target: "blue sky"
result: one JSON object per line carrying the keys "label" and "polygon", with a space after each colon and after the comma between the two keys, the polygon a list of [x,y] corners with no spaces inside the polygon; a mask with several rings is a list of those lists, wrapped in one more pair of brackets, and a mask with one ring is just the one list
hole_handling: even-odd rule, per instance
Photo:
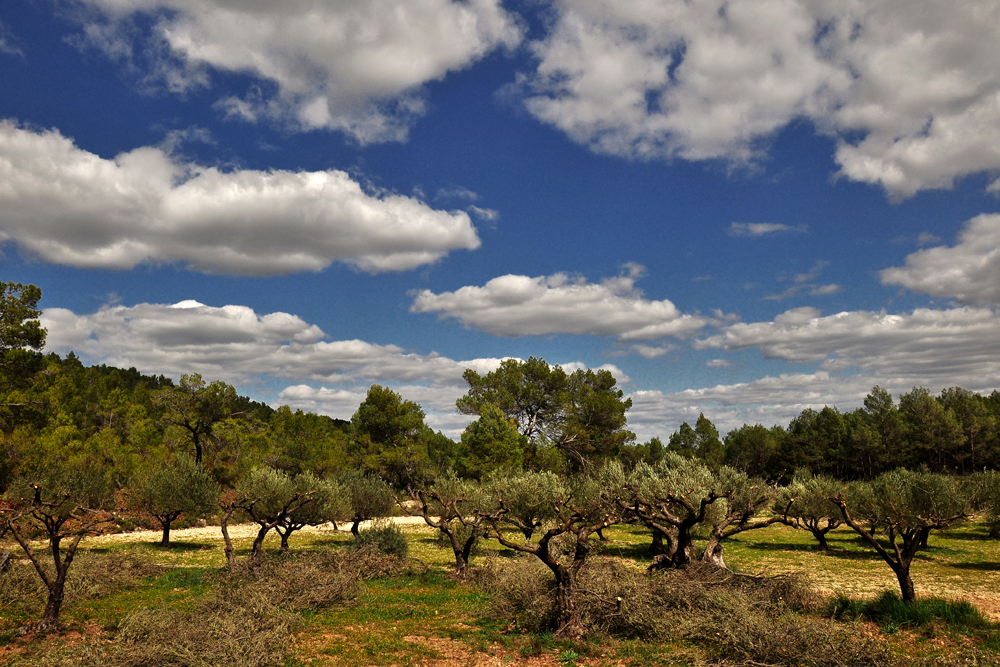
{"label": "blue sky", "polygon": [[856,408],[876,383],[898,394],[916,386],[992,391],[1000,386],[1000,2],[878,1],[544,0],[291,0],[279,3],[222,0],[14,0],[0,5],[0,227],[3,279],[40,285],[50,350],[169,376],[199,372],[259,399],[350,418],[371,382],[385,384],[423,405],[431,425],[455,436],[468,419],[453,412],[466,367],[488,372],[504,357],[540,356],[567,369],[609,367],[634,403],[629,422],[640,438],[668,434],[703,411],[724,431],[744,423],[783,424],[806,407]]}

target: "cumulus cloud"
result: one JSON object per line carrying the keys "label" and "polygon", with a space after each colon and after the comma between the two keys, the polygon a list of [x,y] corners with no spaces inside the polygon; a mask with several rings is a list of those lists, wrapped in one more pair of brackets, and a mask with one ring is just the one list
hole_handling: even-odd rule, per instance
{"label": "cumulus cloud", "polygon": [[465,286],[453,292],[434,293],[423,289],[415,297],[410,311],[419,313],[440,312],[442,317],[454,317],[466,326],[501,336],[543,335],[560,333],[614,336],[621,341],[644,341],[670,336],[686,336],[704,327],[710,321],[703,316],[683,314],[668,300],[647,300],[634,284],[644,271],[643,267],[632,264],[626,266],[622,275],[593,283],[561,273],[533,278],[521,275],[507,275],[492,279],[483,286]]}
{"label": "cumulus cloud", "polygon": [[780,233],[797,232],[801,233],[806,231],[806,227],[803,225],[793,227],[788,225],[777,223],[743,223],[733,222],[728,229],[728,235],[736,237],[759,237],[770,234]]}
{"label": "cumulus cloud", "polygon": [[899,285],[911,290],[941,297],[952,297],[963,303],[985,306],[1000,304],[1000,214],[984,214],[967,221],[956,245],[951,247],[943,246],[923,249],[906,257],[905,266],[885,269],[879,274],[884,285]]}
{"label": "cumulus cloud", "polygon": [[[262,315],[245,306],[212,307],[190,300],[172,304],[109,305],[92,314],[79,315],[63,308],[46,308],[39,319],[48,330],[46,350],[62,353],[74,351],[86,362],[138,368],[141,372],[178,377],[183,374],[199,373],[209,380],[222,379],[245,391],[267,385],[290,383],[276,396],[279,403],[349,419],[373,382],[387,386],[424,407],[428,424],[454,438],[471,419],[455,413],[455,401],[469,389],[462,376],[469,367],[482,375],[498,368],[501,358],[454,360],[435,353],[421,354],[393,345],[380,345],[358,340],[331,341],[321,329],[292,314],[279,312]],[[605,365],[622,384],[629,378],[615,366]],[[576,361],[563,364],[568,373],[587,366]]]}
{"label": "cumulus cloud", "polygon": [[149,373],[161,373],[176,377],[181,374],[198,372],[208,377],[243,383],[265,376],[301,381],[334,382],[415,382],[460,385],[466,367],[487,373],[500,363],[499,359],[452,360],[434,353],[423,355],[392,345],[379,345],[357,340],[329,341],[323,331],[294,315],[280,312],[262,315],[245,306],[211,307],[190,300],[172,304],[109,305],[92,314],[78,315],[66,309],[45,308],[40,321],[48,329],[47,350],[62,352],[73,350],[91,362],[134,367]]}
{"label": "cumulus cloud", "polygon": [[821,370],[858,372],[877,378],[905,378],[904,384],[929,386],[958,385],[972,389],[982,387],[985,378],[1000,378],[1000,316],[992,309],[967,307],[944,310],[918,309],[908,314],[888,314],[884,312],[852,311],[822,317],[814,307],[788,310],[770,322],[742,323],[733,324],[718,334],[695,342],[694,348],[736,350],[757,347],[765,358],[780,359],[794,363],[821,362]]}
{"label": "cumulus cloud", "polygon": [[246,0],[80,0],[95,11],[85,19],[85,39],[115,57],[131,54],[136,37],[132,24],[137,17],[152,22],[152,35],[146,34],[140,49],[153,54],[149,69],[172,89],[182,90],[191,85],[209,85],[210,71],[250,74],[262,82],[245,95],[225,97],[219,105],[227,114],[251,121],[269,117],[302,129],[328,128],[345,131],[362,143],[405,139],[410,123],[424,112],[423,85],[463,69],[498,48],[513,48],[522,40],[522,29],[516,17],[505,11],[498,0],[341,0],[334,2],[291,0],[275,3]]}
{"label": "cumulus cloud", "polygon": [[819,3],[806,0],[648,0],[624,3],[612,0],[554,0],[554,22],[548,34],[532,44],[538,67],[517,82],[529,111],[595,151],[639,159],[679,157],[692,160],[720,158],[739,163],[755,159],[765,139],[794,120],[804,117],[838,141],[835,156],[842,177],[883,186],[894,198],[904,197],[926,188],[949,188],[956,177],[1000,167],[1000,6],[992,2],[939,3],[934,0],[837,0]]}
{"label": "cumulus cloud", "polygon": [[81,149],[56,130],[36,131],[22,128],[12,121],[0,121],[0,239],[15,241],[23,251],[49,262],[88,268],[129,269],[141,263],[181,263],[199,272],[245,275],[270,275],[322,270],[336,260],[368,272],[410,269],[436,261],[453,249],[476,249],[481,243],[467,213],[435,210],[418,199],[394,194],[369,194],[345,172],[335,170],[312,172],[238,170],[226,171],[180,161],[160,148],[142,147],[108,160]]}

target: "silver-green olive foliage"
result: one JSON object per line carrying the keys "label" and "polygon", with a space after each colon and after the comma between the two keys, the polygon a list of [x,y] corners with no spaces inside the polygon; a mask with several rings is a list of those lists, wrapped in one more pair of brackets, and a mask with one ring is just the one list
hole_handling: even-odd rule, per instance
{"label": "silver-green olive foliage", "polygon": [[282,548],[287,549],[288,534],[305,526],[345,519],[350,512],[345,490],[338,484],[321,480],[307,472],[292,478],[285,472],[266,467],[253,468],[237,487],[237,504],[260,528],[253,546],[252,559],[256,561],[260,559],[264,538],[271,529],[278,528],[282,538]]}
{"label": "silver-green olive foliage", "polygon": [[460,478],[449,470],[427,489],[414,491],[413,498],[416,504],[415,510],[409,510],[411,515],[415,514],[422,517],[427,525],[439,531],[449,542],[454,554],[456,564],[454,575],[461,576],[467,572],[473,547],[484,531],[484,523],[488,515],[496,510],[496,504],[491,494],[492,488],[475,481]]}
{"label": "silver-green olive foliage", "polygon": [[[7,506],[0,513],[0,533],[9,531],[25,553],[48,591],[46,606],[38,630],[45,631],[57,628],[69,569],[82,538],[97,532],[111,520],[108,511],[113,507],[114,489],[109,472],[101,467],[97,461],[85,456],[78,456],[67,461],[53,460],[45,468],[29,476],[22,476],[15,481],[4,495]],[[43,532],[47,540],[52,563],[47,567],[42,562],[44,557],[31,542],[35,531]]]}
{"label": "silver-green olive foliage", "polygon": [[[511,511],[506,498],[497,497],[497,511],[484,517],[489,524],[489,536],[510,549],[535,556],[554,574],[559,612],[559,628],[556,634],[579,640],[584,631],[580,609],[577,604],[577,577],[591,552],[590,535],[622,520],[621,500],[624,489],[625,475],[619,463],[612,460],[604,467],[596,478],[582,475],[572,477],[559,484],[549,484],[545,473],[524,473],[518,477],[531,481],[523,485],[536,487],[553,508],[553,515],[536,543],[511,538],[507,530],[512,525],[520,530],[524,520],[513,521],[508,518]],[[562,536],[567,536],[569,544],[562,543]]]}
{"label": "silver-green olive foliage", "polygon": [[[870,482],[850,484],[844,492],[832,498],[840,510],[845,523],[858,533],[883,559],[896,574],[904,601],[912,603],[915,599],[915,592],[909,568],[917,551],[932,530],[944,528],[969,518],[976,510],[977,494],[970,492],[969,484],[952,476],[898,469],[881,475]],[[869,528],[877,529],[877,534],[873,534]]]}
{"label": "silver-green olive foliage", "polygon": [[163,529],[162,546],[169,546],[170,525],[182,515],[191,518],[203,517],[215,509],[220,493],[220,487],[206,470],[187,455],[179,454],[164,462],[158,462],[136,476],[129,488],[130,503],[134,508],[146,513],[159,521]]}
{"label": "silver-green olive foliage", "polygon": [[512,475],[496,474],[488,478],[487,483],[492,498],[496,501],[502,500],[506,510],[503,520],[517,529],[529,540],[538,528],[546,527],[556,516],[556,504],[571,494],[565,478],[548,471],[526,471],[521,473]]}
{"label": "silver-green olive foliage", "polygon": [[395,506],[395,498],[391,488],[380,476],[373,474],[365,474],[358,470],[351,468],[341,471],[335,479],[344,487],[352,513],[346,518],[352,522],[351,532],[357,537],[360,522],[389,516],[393,513]]}
{"label": "silver-green olive foliage", "polygon": [[818,541],[820,549],[826,552],[829,548],[825,536],[843,523],[839,508],[831,499],[843,490],[844,483],[827,476],[814,476],[806,470],[798,470],[790,483],[785,487],[779,489],[775,502],[776,506],[784,509],[787,515],[794,520],[795,525],[809,530]]}
{"label": "silver-green olive foliage", "polygon": [[714,472],[702,462],[670,451],[656,466],[641,464],[629,475],[626,486],[629,492],[622,505],[667,542],[663,565],[686,566],[694,556],[694,539],[699,534],[705,536],[705,547],[702,551],[702,561],[725,567],[722,557],[724,540],[738,533],[790,521],[783,512],[768,517],[768,511],[773,506],[776,490],[760,479],[751,477],[741,471],[725,466]]}

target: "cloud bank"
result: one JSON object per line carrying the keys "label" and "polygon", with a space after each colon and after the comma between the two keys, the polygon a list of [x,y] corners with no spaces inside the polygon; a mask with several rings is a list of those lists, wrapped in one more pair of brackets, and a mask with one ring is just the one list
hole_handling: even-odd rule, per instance
{"label": "cloud bank", "polygon": [[[176,379],[183,374],[201,373],[208,380],[220,379],[238,386],[242,392],[260,393],[261,384],[286,385],[277,393],[277,403],[347,419],[355,412],[373,382],[391,387],[405,398],[419,403],[427,413],[427,424],[455,438],[472,418],[456,413],[455,401],[469,389],[462,376],[467,368],[485,374],[499,367],[501,358],[455,360],[433,353],[421,354],[393,345],[380,345],[358,340],[330,341],[321,329],[292,314],[277,312],[262,315],[245,306],[210,307],[192,300],[174,304],[140,304],[133,306],[106,306],[95,313],[82,315],[60,308],[46,308],[39,319],[48,332],[46,350],[65,354],[73,349],[87,363],[136,368],[145,373],[166,375]],[[629,380],[616,366],[605,365],[622,383]],[[576,361],[563,364],[568,373],[587,366]]]}
{"label": "cloud bank", "polygon": [[830,0],[648,0],[624,3],[613,0],[554,0],[552,30],[531,46],[539,64],[517,83],[530,113],[598,152],[640,159],[680,157],[688,160],[723,159],[738,163],[754,160],[768,137],[797,119],[806,119],[838,142],[835,154],[840,176],[881,186],[898,199],[923,189],[951,187],[954,180],[968,174],[1000,168],[1000,7],[996,2],[939,3],[934,0]]}
{"label": "cloud bank", "polygon": [[181,161],[158,148],[142,147],[107,160],[83,150],[56,130],[34,131],[0,119],[0,239],[15,241],[23,251],[48,262],[86,268],[128,269],[144,263],[179,263],[199,272],[259,276],[321,270],[336,260],[368,272],[404,270],[435,262],[452,250],[477,248],[481,243],[467,213],[436,210],[415,198],[393,194],[371,195],[344,172],[335,170],[312,172],[237,170],[228,172]]}
{"label": "cloud bank", "polygon": [[422,289],[415,298],[410,311],[418,313],[438,312],[443,317],[455,318],[466,326],[500,336],[564,334],[587,334],[616,337],[621,341],[645,341],[670,336],[685,336],[699,330],[709,322],[708,318],[680,313],[671,301],[646,300],[634,285],[645,269],[638,265],[627,265],[622,275],[593,283],[561,273],[533,278],[521,275],[507,275],[492,279],[483,286],[466,286],[452,292],[435,293]]}
{"label": "cloud bank", "polygon": [[[252,0],[79,0],[94,11],[84,17],[84,40],[115,58],[132,62],[141,53],[150,59],[148,77],[160,79],[175,91],[210,85],[211,71],[253,75],[260,83],[242,96],[223,97],[218,106],[227,114],[250,121],[269,119],[303,130],[326,128],[343,131],[362,143],[403,140],[413,120],[425,112],[423,85],[465,68],[498,48],[513,48],[522,40],[522,29],[516,18],[501,7],[499,0],[365,0],[256,2]],[[134,19],[152,20],[151,35],[136,41]]]}

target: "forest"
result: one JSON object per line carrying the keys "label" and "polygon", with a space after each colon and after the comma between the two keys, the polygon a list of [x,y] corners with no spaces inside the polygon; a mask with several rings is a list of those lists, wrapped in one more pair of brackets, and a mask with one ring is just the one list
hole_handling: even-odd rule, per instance
{"label": "forest", "polygon": [[[626,423],[631,403],[608,370],[567,372],[538,358],[506,359],[490,373],[465,372],[468,389],[455,408],[472,419],[457,442],[425,425],[423,409],[387,387],[373,385],[349,421],[254,402],[223,382],[192,373],[177,380],[109,366],[86,366],[74,355],[43,354],[46,333],[38,321],[41,291],[33,285],[0,282],[0,660],[16,664],[475,664],[480,655],[536,664],[744,664],[749,665],[998,664],[1000,589],[991,583],[966,595],[960,573],[996,576],[1000,505],[1000,391],[984,396],[954,386],[936,394],[917,386],[897,399],[877,385],[854,411],[806,409],[785,426],[744,425],[722,435],[705,414],[663,440],[638,442]],[[860,578],[862,593],[826,589],[818,581],[828,569]],[[385,628],[423,623],[433,641],[401,643]],[[151,528],[159,536],[140,545],[100,540]],[[928,595],[933,579],[954,571],[959,581],[949,594]],[[790,555],[775,572],[763,572],[765,549]],[[209,529],[214,537],[177,539],[193,526]],[[378,619],[379,610],[397,610],[399,617]],[[390,648],[370,650],[377,638]],[[462,648],[445,652],[444,639]]]}

